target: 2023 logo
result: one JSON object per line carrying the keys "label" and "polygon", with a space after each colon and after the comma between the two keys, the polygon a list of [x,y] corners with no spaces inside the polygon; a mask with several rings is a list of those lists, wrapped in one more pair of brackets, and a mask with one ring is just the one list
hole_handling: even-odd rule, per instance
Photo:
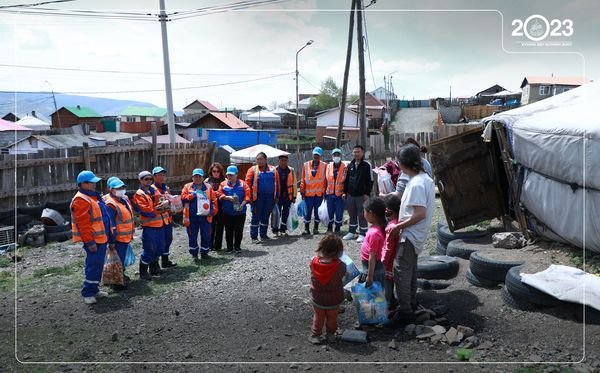
{"label": "2023 logo", "polygon": [[543,41],[547,36],[558,37],[568,37],[572,36],[574,32],[573,25],[573,21],[570,19],[558,20],[560,19],[553,19],[549,21],[544,16],[535,14],[530,16],[524,21],[520,19],[514,19],[511,26],[515,26],[512,32],[512,36],[524,36],[533,41]]}

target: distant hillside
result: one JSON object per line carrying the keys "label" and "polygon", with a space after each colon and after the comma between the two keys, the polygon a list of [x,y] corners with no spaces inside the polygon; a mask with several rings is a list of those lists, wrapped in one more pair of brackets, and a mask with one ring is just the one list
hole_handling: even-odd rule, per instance
{"label": "distant hillside", "polygon": [[[103,98],[55,93],[58,108],[65,106],[74,106],[78,105],[91,108],[105,116],[118,115],[126,106],[151,107],[157,107],[156,105],[145,102],[126,100]],[[49,117],[55,110],[51,92],[19,92],[17,95],[17,107],[16,112],[19,114],[29,114],[33,111],[47,117]],[[15,112],[15,92],[0,91],[0,118],[9,112]]]}

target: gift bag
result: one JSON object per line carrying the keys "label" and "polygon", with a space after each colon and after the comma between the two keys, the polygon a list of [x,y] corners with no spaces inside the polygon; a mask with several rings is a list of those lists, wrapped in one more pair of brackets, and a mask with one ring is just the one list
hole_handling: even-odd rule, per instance
{"label": "gift bag", "polygon": [[102,281],[101,279],[103,285],[123,285],[124,281],[123,266],[121,262],[115,249],[113,248],[107,250],[102,275]]}
{"label": "gift bag", "polygon": [[208,216],[210,213],[210,202],[206,193],[200,190],[196,190],[197,208],[197,213],[195,213],[199,216]]}
{"label": "gift bag", "polygon": [[318,213],[319,219],[321,224],[326,225],[328,225],[330,221],[329,216],[329,214],[326,201],[323,201],[318,209]]}
{"label": "gift bag", "polygon": [[124,264],[125,267],[128,267],[134,264],[136,260],[135,254],[133,250],[133,248],[131,244],[129,244],[127,248]]}
{"label": "gift bag", "polygon": [[168,201],[169,199],[170,205],[171,213],[176,214],[183,211],[183,204],[180,195],[167,195]]}
{"label": "gift bag", "polygon": [[385,324],[389,321],[386,314],[387,304],[382,285],[378,282],[374,282],[370,288],[366,288],[364,283],[359,283],[353,286],[352,287],[352,296],[355,302],[357,309],[359,324]]}
{"label": "gift bag", "polygon": [[297,209],[295,204],[291,204],[290,208],[290,212],[286,223],[288,232],[292,232],[296,230],[297,229],[299,225]]}
{"label": "gift bag", "polygon": [[346,273],[343,278],[343,284],[344,286],[350,282],[355,278],[360,275],[360,272],[350,257],[345,253],[344,252],[340,258],[340,260],[346,264]]}
{"label": "gift bag", "polygon": [[278,231],[280,227],[280,212],[279,208],[277,204],[275,204],[271,214],[271,228],[276,231]]}
{"label": "gift bag", "polygon": [[301,200],[298,205],[297,208],[297,216],[303,217],[304,218],[306,214],[306,204],[304,200]]}

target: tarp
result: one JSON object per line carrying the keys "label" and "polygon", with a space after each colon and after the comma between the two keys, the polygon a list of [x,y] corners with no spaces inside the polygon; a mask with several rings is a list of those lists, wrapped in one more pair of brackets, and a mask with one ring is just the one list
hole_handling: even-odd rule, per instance
{"label": "tarp", "polygon": [[275,158],[281,155],[289,155],[289,153],[264,144],[260,144],[236,151],[230,154],[230,158],[232,163],[247,163],[256,161],[256,157],[260,152],[264,152],[268,158]]}
{"label": "tarp", "polygon": [[281,117],[268,111],[259,111],[261,112],[256,112],[247,116],[246,120],[248,121],[273,122],[281,122]]}
{"label": "tarp", "polygon": [[572,302],[582,304],[586,304],[600,311],[600,277],[587,273],[577,268],[560,265],[551,265],[547,270],[533,274],[521,274],[521,280],[522,282],[556,298],[568,302]]}
{"label": "tarp", "polygon": [[[600,207],[600,118],[597,114],[596,106],[600,95],[600,83],[590,83],[583,86],[541,101],[485,118],[483,122],[489,126],[495,121],[503,124],[506,129],[510,150],[517,165],[526,171],[522,184],[521,201],[530,215],[529,222],[537,233],[546,237],[600,252],[600,228],[596,222]],[[492,133],[486,129],[485,134]],[[583,191],[584,186],[589,189]]]}

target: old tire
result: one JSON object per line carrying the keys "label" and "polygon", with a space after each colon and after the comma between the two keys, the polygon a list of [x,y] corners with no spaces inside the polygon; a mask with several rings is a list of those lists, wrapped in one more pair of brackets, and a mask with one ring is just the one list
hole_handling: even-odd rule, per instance
{"label": "old tire", "polygon": [[447,280],[456,277],[459,269],[459,264],[455,257],[441,256],[423,256],[418,258],[417,265],[417,278],[428,279],[440,279]]}
{"label": "old tire", "polygon": [[436,255],[440,255],[445,256],[447,252],[447,250],[442,243],[438,240],[436,243],[436,251],[435,249]]}
{"label": "old tire", "polygon": [[470,261],[470,269],[472,273],[478,277],[494,281],[501,282],[505,282],[506,275],[510,268],[524,264],[523,260],[509,259],[497,259],[493,257],[494,252],[497,256],[501,256],[502,253],[510,250],[495,249],[487,250],[477,251],[471,254],[469,261]]}
{"label": "old tire", "polygon": [[514,296],[526,300],[531,303],[542,306],[555,306],[560,305],[562,301],[531,286],[521,282],[521,277],[520,272],[523,266],[516,266],[509,269],[505,279],[505,285],[508,290]]}
{"label": "old tire", "polygon": [[[5,218],[0,221],[0,224],[10,226],[22,226],[26,225],[34,219],[31,216],[22,214],[17,214],[15,218],[14,211],[11,215]],[[16,218],[16,223],[15,225],[15,220]]]}
{"label": "old tire", "polygon": [[71,229],[67,231],[52,233],[48,233],[47,231],[44,235],[46,243],[47,242],[63,242],[71,239],[72,235]]}
{"label": "old tire", "polygon": [[48,225],[44,225],[45,231],[47,233],[59,233],[72,230],[71,229],[71,225],[69,224],[62,224],[64,225],[52,226]]}
{"label": "old tire", "polygon": [[446,282],[432,281],[421,279],[417,279],[417,288],[420,288],[424,290],[440,290],[448,288],[451,284],[450,282]]}
{"label": "old tire", "polygon": [[474,240],[458,239],[449,242],[446,248],[446,255],[455,257],[459,257],[468,260],[472,253],[484,249],[492,249],[494,246],[484,243],[489,241],[479,240]]}
{"label": "old tire", "polygon": [[487,279],[478,277],[472,273],[469,268],[467,271],[465,276],[467,280],[470,284],[478,287],[487,288],[495,288],[498,286],[499,282],[488,280]]}
{"label": "old tire", "polygon": [[69,211],[70,207],[71,200],[64,200],[62,201],[50,201],[46,202],[45,208],[47,208],[55,210],[61,212],[65,212]]}
{"label": "old tire", "polygon": [[451,232],[447,225],[443,225],[438,228],[438,238],[445,246],[451,241],[458,239],[471,239],[480,238],[488,235],[488,231],[461,231]]}
{"label": "old tire", "polygon": [[44,207],[43,205],[37,205],[33,206],[30,206],[18,207],[17,212],[20,214],[28,215],[34,218],[40,218]]}
{"label": "old tire", "polygon": [[506,304],[512,308],[519,310],[526,311],[535,311],[537,307],[533,304],[524,299],[514,296],[505,286],[501,292],[502,299]]}

